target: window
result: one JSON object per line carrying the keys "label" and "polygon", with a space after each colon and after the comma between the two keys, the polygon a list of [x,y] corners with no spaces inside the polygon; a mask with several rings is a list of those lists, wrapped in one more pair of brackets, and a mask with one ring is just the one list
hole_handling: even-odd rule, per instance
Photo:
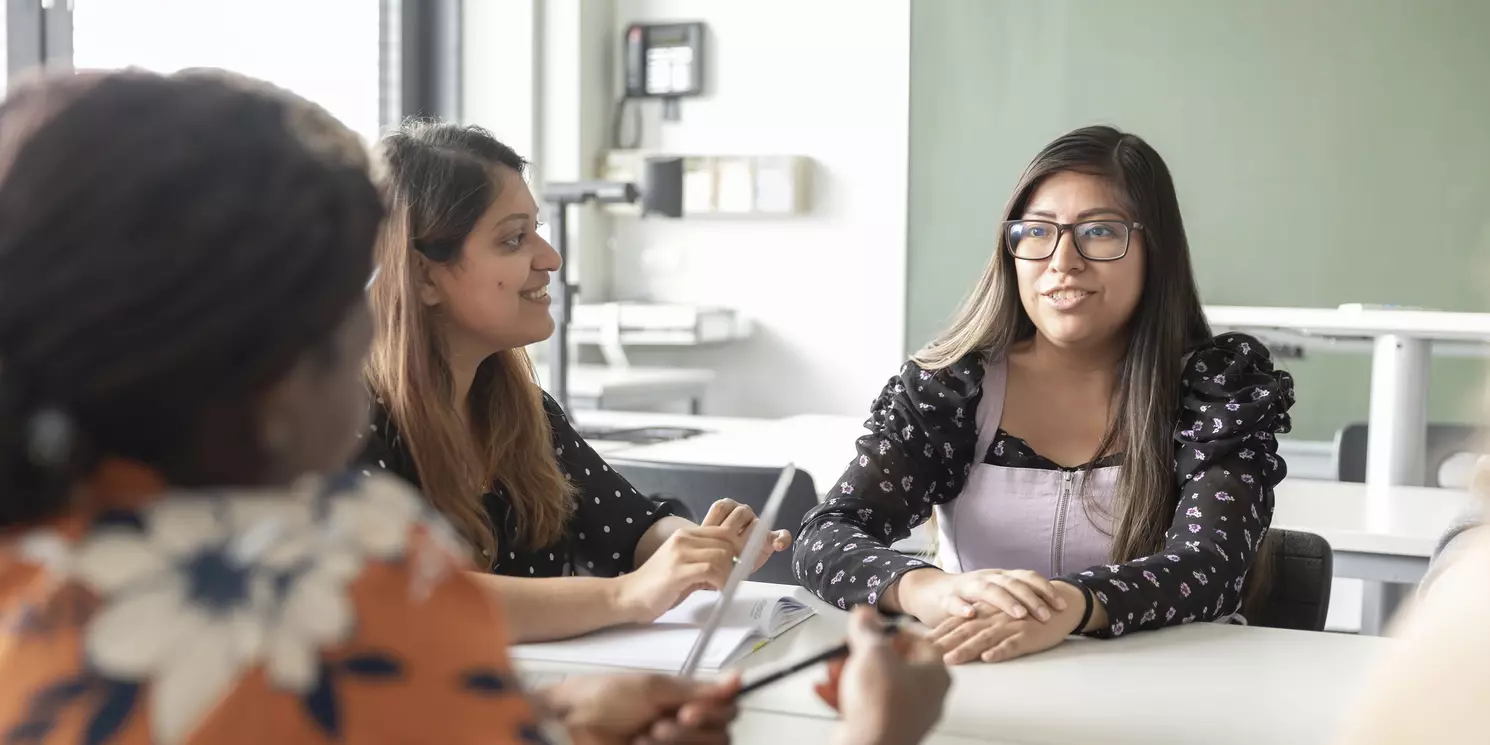
{"label": "window", "polygon": [[371,143],[378,137],[383,100],[380,67],[380,16],[383,4],[377,0],[74,0],[72,20],[73,64],[78,69],[137,67],[159,72],[171,72],[190,67],[222,68],[269,81],[319,104]]}

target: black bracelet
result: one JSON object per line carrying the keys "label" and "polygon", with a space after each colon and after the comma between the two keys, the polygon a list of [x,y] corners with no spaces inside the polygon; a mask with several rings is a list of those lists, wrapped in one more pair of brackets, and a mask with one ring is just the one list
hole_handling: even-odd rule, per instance
{"label": "black bracelet", "polygon": [[1053,580],[1065,583],[1077,588],[1081,591],[1085,602],[1085,608],[1080,621],[1075,629],[1072,633],[1082,636],[1085,632],[1085,628],[1092,616],[1095,602],[1093,592],[1083,584],[1062,578]]}

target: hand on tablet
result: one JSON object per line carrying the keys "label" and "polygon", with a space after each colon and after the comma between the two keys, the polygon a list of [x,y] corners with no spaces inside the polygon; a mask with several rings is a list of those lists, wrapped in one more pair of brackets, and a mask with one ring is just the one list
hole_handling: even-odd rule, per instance
{"label": "hand on tablet", "polygon": [[565,726],[576,745],[707,745],[729,742],[728,727],[738,713],[730,698],[739,681],[733,678],[721,683],[699,683],[666,676],[638,674],[571,678],[547,690],[542,697],[554,716]]}
{"label": "hand on tablet", "polygon": [[697,590],[722,588],[734,566],[736,548],[730,527],[689,527],[675,531],[650,558],[633,572],[618,579],[618,604],[626,620],[639,623],[651,622]]}
{"label": "hand on tablet", "polygon": [[[1066,608],[1066,602],[1051,582],[1034,571],[990,569],[954,574],[928,568],[907,573],[896,583],[900,608],[930,626],[936,626],[949,618],[970,618],[996,611],[1015,619],[1029,618],[1039,622],[1047,621]],[[980,605],[985,611],[979,614]]]}
{"label": "hand on tablet", "polygon": [[[713,504],[701,523],[705,527],[719,526],[729,529],[737,537],[735,541],[737,554],[744,549],[745,542],[759,519],[752,508],[729,499],[720,499]],[[754,559],[753,570],[759,569],[774,553],[790,549],[792,542],[792,534],[786,530],[775,530],[769,536],[766,543]]]}
{"label": "hand on tablet", "polygon": [[906,631],[887,638],[876,612],[865,605],[855,609],[851,618],[848,637],[850,656],[830,664],[828,681],[817,686],[818,695],[841,713],[843,722],[834,745],[910,745],[920,741],[940,717],[951,679],[938,651],[928,643]]}

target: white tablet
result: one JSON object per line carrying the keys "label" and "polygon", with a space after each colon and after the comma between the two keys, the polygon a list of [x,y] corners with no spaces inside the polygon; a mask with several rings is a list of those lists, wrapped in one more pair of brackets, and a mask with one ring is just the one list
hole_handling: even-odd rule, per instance
{"label": "white tablet", "polygon": [[754,559],[759,553],[772,530],[778,513],[796,472],[795,464],[788,464],[782,471],[766,504],[747,540],[734,568],[720,592],[720,598],[711,612],[680,671],[680,677],[690,678],[694,675],[704,652],[721,623],[727,609],[738,587],[754,570]]}

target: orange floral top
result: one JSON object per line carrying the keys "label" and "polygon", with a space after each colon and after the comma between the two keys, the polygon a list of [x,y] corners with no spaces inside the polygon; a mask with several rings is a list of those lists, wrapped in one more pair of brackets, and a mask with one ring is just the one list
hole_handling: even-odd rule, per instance
{"label": "orange floral top", "polygon": [[141,469],[115,464],[95,510],[0,539],[0,744],[175,745],[370,743],[546,743],[507,657],[504,628],[491,600],[467,573],[454,535],[401,481],[348,475],[302,483],[286,490],[167,493]]}

